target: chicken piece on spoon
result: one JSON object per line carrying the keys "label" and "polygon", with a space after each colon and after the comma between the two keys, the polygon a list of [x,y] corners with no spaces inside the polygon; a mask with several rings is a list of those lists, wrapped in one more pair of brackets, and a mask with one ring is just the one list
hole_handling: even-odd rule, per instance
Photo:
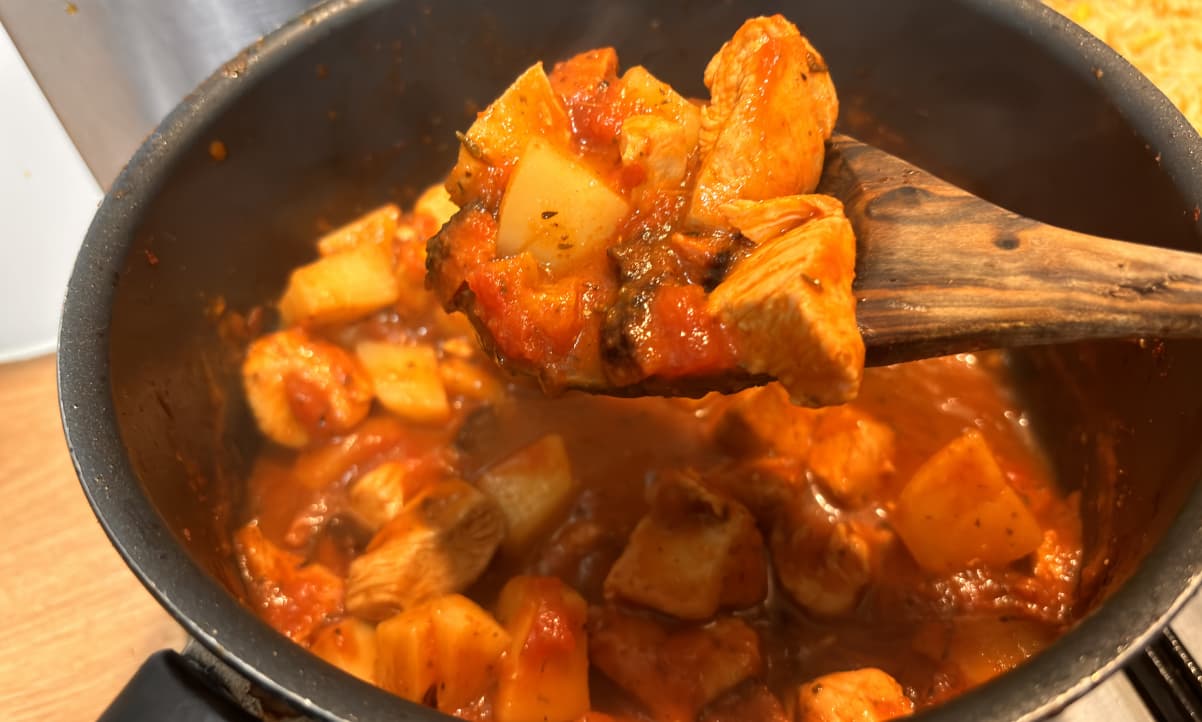
{"label": "chicken piece on spoon", "polygon": [[706,102],[689,101],[639,65],[620,75],[613,49],[590,51],[556,65],[548,76],[539,63],[527,70],[463,134],[459,159],[446,186],[460,210],[429,243],[427,282],[448,309],[465,311],[500,364],[536,376],[547,390],[575,388],[617,395],[697,395],[710,390],[733,390],[777,378],[798,402],[814,405],[841,403],[857,395],[864,359],[852,292],[856,242],[839,200],[814,193],[837,112],[835,89],[823,59],[792,23],[778,15],[748,20],[711,60],[703,76],[712,98]]}

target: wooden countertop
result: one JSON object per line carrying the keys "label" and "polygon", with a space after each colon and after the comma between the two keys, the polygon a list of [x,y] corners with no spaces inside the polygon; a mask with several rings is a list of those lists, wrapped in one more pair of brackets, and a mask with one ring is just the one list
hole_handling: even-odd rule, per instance
{"label": "wooden countertop", "polygon": [[45,357],[0,367],[0,581],[0,719],[12,722],[59,720],[95,720],[149,654],[165,647],[181,648],[186,636],[140,584],[114,550],[91,512],[70,462],[58,417],[54,357]]}

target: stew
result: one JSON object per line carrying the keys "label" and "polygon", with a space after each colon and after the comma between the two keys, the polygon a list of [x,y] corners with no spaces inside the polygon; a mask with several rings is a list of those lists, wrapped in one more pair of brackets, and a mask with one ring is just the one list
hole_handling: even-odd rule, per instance
{"label": "stew", "polygon": [[[502,722],[627,720],[737,722],[889,719],[938,703],[1023,662],[1075,621],[1082,538],[1077,495],[1061,493],[1034,440],[1000,354],[957,356],[855,373],[857,395],[847,403],[810,409],[791,402],[817,386],[773,383],[722,396],[618,398],[571,391],[552,397],[507,370],[509,344],[582,319],[600,335],[612,317],[569,313],[549,295],[563,279],[541,278],[518,313],[490,332],[504,365],[481,349],[473,322],[442,307],[448,297],[437,276],[426,291],[427,238],[432,259],[475,227],[495,230],[495,213],[478,204],[506,187],[486,168],[484,185],[462,209],[445,187],[430,188],[407,213],[388,205],[316,239],[317,260],[294,270],[279,305],[281,326],[250,343],[242,369],[247,401],[267,441],[248,479],[234,549],[251,607],[277,630],[341,669],[403,697],[466,719]],[[737,234],[708,232],[688,236],[700,244],[697,266],[640,288],[657,298],[707,291],[693,272],[751,249]],[[610,358],[587,344],[563,356],[540,341],[548,368],[577,370]],[[567,68],[613,67],[607,50],[567,60],[548,77],[571,78]],[[662,351],[668,381],[716,337],[679,353]],[[616,121],[605,115],[572,120],[593,133],[611,132]],[[597,90],[565,81],[551,91],[570,110],[573,93]],[[654,257],[680,234],[669,229],[648,242]],[[586,275],[600,269],[599,255],[572,270]],[[670,216],[697,205],[677,200]],[[661,328],[646,339],[676,338]]]}

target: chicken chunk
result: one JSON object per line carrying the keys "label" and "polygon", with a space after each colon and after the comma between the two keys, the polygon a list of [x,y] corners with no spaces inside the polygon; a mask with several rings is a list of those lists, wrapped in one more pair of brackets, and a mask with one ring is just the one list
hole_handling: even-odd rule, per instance
{"label": "chicken chunk", "polygon": [[291,447],[304,447],[315,439],[338,435],[354,428],[370,412],[373,389],[371,380],[353,356],[334,344],[315,338],[302,329],[289,329],[264,336],[250,345],[242,369],[242,378],[247,400],[260,430],[276,443]]}
{"label": "chicken chunk", "polygon": [[699,108],[639,65],[628,70],[622,78],[622,89],[624,102],[638,108],[622,122],[619,134],[620,153],[624,167],[639,169],[643,178],[637,188],[642,192],[679,188],[684,181],[693,155],[697,147],[701,120]]}
{"label": "chicken chunk", "polygon": [[762,456],[723,466],[706,474],[703,480],[706,487],[745,506],[752,513],[761,529],[771,529],[783,512],[793,505],[797,496],[810,493],[806,469],[801,460],[792,457],[772,456]]}
{"label": "chicken chunk", "polygon": [[863,507],[879,497],[884,482],[893,472],[894,435],[892,429],[856,407],[844,405],[821,410],[813,435],[813,442],[807,461],[809,468],[825,492],[829,493],[843,506],[849,508]]}
{"label": "chicken chunk", "polygon": [[710,434],[714,442],[738,461],[736,465],[708,478],[707,483],[749,507],[761,524],[770,525],[772,511],[780,509],[785,495],[807,477],[816,482],[830,501],[850,510],[881,501],[894,468],[894,430],[854,404],[815,409],[793,405],[779,383],[744,391],[721,402]]}
{"label": "chicken chunk", "polygon": [[738,262],[708,297],[708,310],[733,333],[736,359],[741,367],[752,374],[765,374],[780,380],[796,403],[813,406],[845,403],[858,395],[866,350],[855,319],[856,302],[852,290],[855,260],[855,237],[838,200],[824,196],[793,196],[761,202],[739,201],[721,207],[733,226],[758,243],[749,256]]}
{"label": "chicken chunk", "polygon": [[343,603],[343,581],[321,564],[304,564],[301,557],[281,549],[265,537],[257,524],[251,523],[241,528],[235,535],[235,544],[250,602],[273,628],[297,642],[306,643],[314,631],[332,617],[341,612]]}
{"label": "chicken chunk", "polygon": [[763,200],[813,191],[817,186],[824,160],[824,144],[833,131],[838,108],[834,87],[823,58],[789,21],[777,15],[748,20],[708,63],[703,80],[711,92],[711,102],[702,109],[700,135],[701,164],[689,209],[689,222],[696,226],[716,226],[724,221],[721,207],[734,199]]}
{"label": "chicken chunk", "polygon": [[407,501],[416,493],[422,481],[412,472],[411,465],[398,461],[387,461],[356,479],[348,488],[349,508],[359,522],[374,532],[400,514]]}
{"label": "chicken chunk", "polygon": [[864,668],[856,670],[829,674],[807,682],[799,687],[796,698],[798,722],[879,722],[909,715],[913,712],[913,704],[897,681],[881,670],[874,668]]}
{"label": "chicken chunk", "polygon": [[352,431],[326,443],[310,447],[297,456],[291,474],[292,480],[309,490],[325,490],[354,479],[384,460],[400,458],[412,474],[414,484],[442,475],[447,467],[446,452],[438,446],[445,442],[446,431],[417,429],[388,414],[368,417]]}
{"label": "chicken chunk", "polygon": [[770,384],[760,388],[746,390],[730,398],[713,430],[713,440],[725,451],[733,455],[746,458],[769,455],[804,459],[808,457],[819,416],[818,410],[798,406],[790,402],[787,392],[778,384]]}
{"label": "chicken chunk", "polygon": [[759,638],[753,629],[737,618],[722,618],[710,624],[670,632],[652,620],[606,606],[593,615],[590,628],[590,659],[605,674],[641,702],[658,722],[694,722],[702,708],[743,681],[760,673],[763,667]]}
{"label": "chicken chunk", "polygon": [[425,600],[463,590],[481,574],[504,537],[504,516],[493,501],[466,482],[449,480],[430,485],[410,501],[399,515],[386,524],[372,539],[365,553],[352,562],[347,580],[346,607],[352,614],[370,621],[378,621]]}
{"label": "chicken chunk", "polygon": [[652,188],[669,188],[680,185],[686,173],[689,156],[696,142],[695,133],[691,142],[682,126],[660,116],[645,114],[630,117],[623,122],[620,137],[620,150],[623,164],[627,167],[641,168],[646,176],[643,183]]}
{"label": "chicken chunk", "polygon": [[847,522],[839,522],[828,533],[819,532],[798,526],[778,525],[771,538],[773,557],[782,587],[796,603],[816,614],[831,616],[847,612],[854,607],[872,577],[872,550],[866,540]]}
{"label": "chicken chunk", "polygon": [[889,530],[858,519],[846,519],[834,516],[812,497],[798,493],[779,517],[772,531],[770,545],[773,561],[782,588],[796,603],[817,615],[831,616],[848,612],[858,603],[863,591],[876,575],[885,547],[894,540]]}
{"label": "chicken chunk", "polygon": [[766,593],[766,566],[763,540],[750,513],[739,504],[708,491],[696,481],[681,473],[661,478],[650,491],[651,512],[638,523],[622,555],[613,566],[605,582],[605,596],[640,604],[682,619],[701,620],[711,618],[720,607],[747,607],[762,601]]}

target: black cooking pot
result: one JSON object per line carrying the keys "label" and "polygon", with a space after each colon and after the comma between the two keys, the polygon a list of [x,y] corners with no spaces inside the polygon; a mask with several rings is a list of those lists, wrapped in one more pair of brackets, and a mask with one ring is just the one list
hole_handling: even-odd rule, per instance
{"label": "black cooking pot", "polygon": [[[1168,101],[1117,55],[1038,3],[1009,0],[745,2],[594,0],[394,2],[368,0],[327,3],[249,48],[190,95],[141,147],[104,201],[84,242],[68,291],[60,340],[59,379],[64,426],[79,476],[101,523],[136,575],[227,673],[224,686],[260,691],[238,700],[268,716],[274,704],[318,719],[425,720],[439,717],[352,678],[288,642],[244,607],[228,541],[239,503],[238,484],[258,443],[238,390],[237,356],[215,320],[221,308],[245,310],[278,296],[290,268],[309,259],[319,222],[337,224],[390,199],[404,203],[451,167],[459,130],[526,65],[600,45],[615,44],[625,65],[641,63],[688,94],[701,95],[704,63],[747,16],[781,11],[798,23],[827,57],[843,103],[841,127],[1017,212],[1082,231],[1198,251],[1202,196],[1202,142]],[[1033,423],[1066,488],[1083,491],[1087,534],[1082,593],[1090,611],[1072,631],[1028,664],[927,714],[926,719],[1002,720],[1040,716],[1063,706],[1135,655],[1192,592],[1202,566],[1202,452],[1202,345],[1122,342],[1052,347],[1013,353],[1010,358],[1033,410]]]}

